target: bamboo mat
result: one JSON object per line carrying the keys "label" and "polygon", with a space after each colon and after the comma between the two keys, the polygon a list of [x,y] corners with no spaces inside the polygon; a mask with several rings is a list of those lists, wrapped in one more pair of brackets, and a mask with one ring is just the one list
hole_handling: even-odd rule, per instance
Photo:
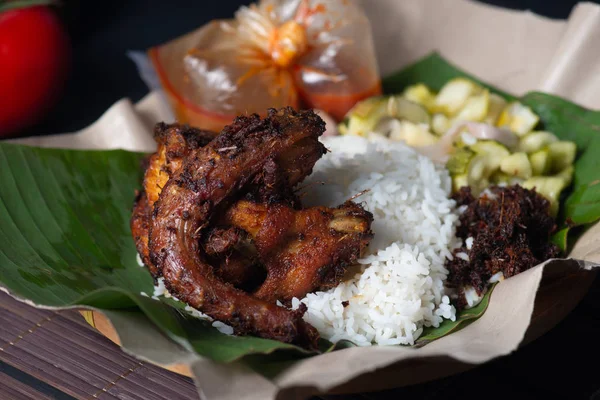
{"label": "bamboo mat", "polygon": [[162,400],[167,399],[180,400],[199,399],[192,380],[140,361],[122,352],[119,348],[88,325],[80,314],[75,311],[56,312],[36,309],[19,302],[0,292],[0,365],[0,399],[99,399]]}

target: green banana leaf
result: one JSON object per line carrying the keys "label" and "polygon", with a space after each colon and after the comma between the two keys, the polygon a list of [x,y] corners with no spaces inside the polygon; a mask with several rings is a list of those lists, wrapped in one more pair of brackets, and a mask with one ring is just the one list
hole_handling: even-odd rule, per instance
{"label": "green banana leaf", "polygon": [[[168,299],[153,299],[140,293],[153,294],[153,281],[148,272],[137,264],[135,247],[129,230],[129,220],[136,188],[140,187],[142,154],[123,151],[90,151],[35,148],[0,142],[0,284],[17,297],[45,306],[56,307],[86,306],[105,311],[110,316],[148,321],[145,329],[151,326],[189,353],[197,354],[219,362],[231,362],[242,359],[252,368],[269,377],[297,359],[314,355],[298,347],[260,338],[227,336],[219,332],[208,323],[191,317],[184,312],[182,305]],[[520,99],[539,114],[545,128],[566,139],[576,141],[580,149],[572,191],[566,195],[561,214],[562,221],[568,221],[557,240],[564,248],[570,227],[585,226],[598,220],[600,216],[600,174],[593,153],[600,151],[600,113],[589,111],[559,98],[533,92]],[[435,54],[384,80],[384,88],[389,93],[396,93],[418,80],[438,90],[449,78],[466,75]],[[481,316],[490,302],[491,289],[477,308],[459,314],[455,322],[447,321],[438,328],[429,328],[415,345],[420,346],[463,328]],[[345,341],[335,346],[324,340],[319,348],[324,352],[353,345]]]}

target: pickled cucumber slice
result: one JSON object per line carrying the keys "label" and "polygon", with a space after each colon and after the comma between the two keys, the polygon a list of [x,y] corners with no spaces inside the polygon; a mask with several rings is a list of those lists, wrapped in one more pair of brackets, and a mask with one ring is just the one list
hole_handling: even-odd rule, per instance
{"label": "pickled cucumber slice", "polygon": [[349,118],[347,117],[346,116],[342,122],[338,124],[338,131],[341,135],[345,135],[349,133],[348,132]]}
{"label": "pickled cucumber slice", "polygon": [[520,178],[512,176],[500,171],[496,171],[498,172],[493,173],[491,177],[490,176],[490,181],[495,184],[506,185],[522,184],[524,180]]}
{"label": "pickled cucumber slice", "polygon": [[387,108],[387,116],[402,120],[407,120],[415,124],[430,124],[430,116],[427,110],[421,105],[411,101],[401,96],[392,96],[388,99]]}
{"label": "pickled cucumber slice", "polygon": [[522,136],[531,131],[539,122],[539,117],[528,107],[518,102],[512,102],[505,107],[497,122],[498,127],[509,129],[520,136]]}
{"label": "pickled cucumber slice", "polygon": [[423,106],[412,102],[400,96],[380,96],[367,99],[356,104],[349,112],[346,118],[347,122],[340,125],[339,129],[341,134],[350,134],[362,136],[366,136],[374,130],[383,121],[390,119],[407,120],[416,124],[429,124],[430,117],[427,111]]}
{"label": "pickled cucumber slice", "polygon": [[535,152],[529,155],[529,159],[531,166],[532,170],[532,174],[535,176],[544,175],[550,172],[550,153],[547,147],[543,149]]}
{"label": "pickled cucumber slice", "polygon": [[489,155],[493,157],[497,157],[501,159],[510,155],[509,150],[503,145],[498,142],[491,140],[481,140],[469,147],[471,150],[479,154]]}
{"label": "pickled cucumber slice", "polygon": [[558,141],[548,145],[548,149],[550,153],[550,166],[551,172],[555,173],[561,171],[570,166],[574,163],[575,158],[577,149],[574,142],[564,141]]}
{"label": "pickled cucumber slice", "polygon": [[474,194],[477,195],[490,184],[489,179],[492,174],[498,169],[499,163],[497,164],[490,162],[490,158],[484,154],[479,154],[471,159],[467,169],[467,182]]}
{"label": "pickled cucumber slice", "polygon": [[397,122],[396,126],[390,133],[390,139],[404,141],[408,146],[417,147],[426,146],[435,144],[440,139],[431,133],[426,129],[426,125],[418,125],[406,120]]}
{"label": "pickled cucumber slice", "polygon": [[349,134],[361,136],[366,136],[371,132],[372,132],[381,119],[386,116],[386,106],[388,101],[387,98],[380,96],[368,98],[358,103],[350,110],[345,119],[345,123],[341,124],[338,128],[341,134]]}
{"label": "pickled cucumber slice", "polygon": [[466,174],[469,164],[471,160],[475,155],[475,153],[465,148],[457,150],[450,158],[447,163],[446,167],[451,175],[462,175]]}
{"label": "pickled cucumber slice", "polygon": [[454,119],[456,121],[468,121],[479,122],[483,121],[486,117],[488,113],[489,107],[489,91],[485,89],[482,93],[471,97],[467,100],[463,108],[462,108]]}
{"label": "pickled cucumber slice", "polygon": [[413,102],[421,105],[429,109],[433,104],[435,100],[435,95],[425,84],[419,83],[414,85],[407,87],[403,93],[403,96],[407,99]]}
{"label": "pickled cucumber slice", "polygon": [[518,146],[519,150],[527,153],[531,153],[536,152],[542,149],[551,143],[557,142],[558,138],[553,134],[549,132],[543,131],[537,131],[526,134],[521,139]]}
{"label": "pickled cucumber slice", "polygon": [[491,176],[498,171],[504,158],[510,156],[510,153],[506,147],[499,143],[494,141],[487,140],[485,141],[479,141],[468,148],[476,154],[471,160],[467,169],[467,177],[469,185],[475,194],[479,193],[489,185]]}
{"label": "pickled cucumber slice", "polygon": [[524,179],[529,179],[532,175],[532,167],[526,153],[522,152],[517,152],[506,157],[502,159],[500,167],[501,171],[508,175]]}
{"label": "pickled cucumber slice", "polygon": [[486,117],[483,122],[491,125],[495,125],[500,115],[504,109],[507,103],[504,98],[494,93],[489,93],[489,101],[488,112]]}
{"label": "pickled cucumber slice", "polygon": [[444,113],[449,116],[453,116],[461,110],[470,97],[478,93],[481,89],[479,85],[472,81],[465,78],[456,78],[447,82],[442,88],[436,97],[433,105],[433,109]]}
{"label": "pickled cucumber slice", "polygon": [[439,113],[434,114],[431,120],[431,125],[432,131],[436,134],[441,136],[447,132],[450,128],[452,124],[450,120],[446,115]]}

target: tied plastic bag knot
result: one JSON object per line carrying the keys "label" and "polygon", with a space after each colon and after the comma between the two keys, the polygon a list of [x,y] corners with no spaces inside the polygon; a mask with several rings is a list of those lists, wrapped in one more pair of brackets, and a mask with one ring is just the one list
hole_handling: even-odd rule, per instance
{"label": "tied plastic bag knot", "polygon": [[321,109],[339,121],[355,103],[367,97],[381,93],[381,86],[369,21],[362,10],[353,0],[263,0],[256,4],[241,7],[232,20],[213,21],[197,30],[164,45],[150,49],[149,55],[178,120],[205,129],[219,130],[234,119],[236,115],[253,113],[264,114],[268,108],[277,108],[285,106]]}
{"label": "tied plastic bag knot", "polygon": [[287,68],[291,65],[296,62],[296,60],[306,52],[308,47],[306,32],[303,26],[295,21],[287,21],[277,29],[274,31],[273,36],[270,53],[273,60],[278,67]]}

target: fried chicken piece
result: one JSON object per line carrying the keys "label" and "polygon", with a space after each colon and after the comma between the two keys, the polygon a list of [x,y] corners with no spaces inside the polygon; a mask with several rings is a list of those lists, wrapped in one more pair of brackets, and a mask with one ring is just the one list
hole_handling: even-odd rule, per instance
{"label": "fried chicken piece", "polygon": [[[179,171],[184,160],[192,151],[207,145],[217,134],[213,132],[201,130],[184,125],[158,123],[155,128],[154,136],[158,146],[157,152],[150,156],[146,164],[143,186],[145,190],[137,197],[131,221],[131,227],[138,252],[154,278],[160,277],[160,271],[152,263],[148,256],[148,226],[154,204],[158,199],[163,188],[171,176]],[[255,177],[249,197],[257,201],[286,201],[299,204],[293,192],[293,187],[311,173],[314,164],[325,152],[324,146],[313,138],[306,138],[293,146],[277,159],[279,166],[275,166],[274,161],[270,158],[261,172]],[[217,271],[220,276],[237,287],[252,287],[264,277],[264,270],[257,265],[254,256],[247,254],[235,254],[235,250],[223,251],[221,255],[214,254],[214,260],[221,264]]]}
{"label": "fried chicken piece", "polygon": [[285,204],[269,204],[240,201],[227,211],[226,220],[229,224],[245,230],[253,238],[261,259],[267,270],[267,278],[253,295],[270,302],[279,301],[289,301],[294,297],[302,298],[309,292],[328,289],[338,285],[348,266],[354,263],[372,238],[370,227],[374,216],[357,204],[350,201],[336,208],[316,207],[306,209],[296,210]]}
{"label": "fried chicken piece", "polygon": [[269,110],[268,116],[262,120],[257,116],[239,117],[216,138],[203,148],[194,150],[186,157],[180,170],[174,173],[163,188],[156,203],[150,228],[149,245],[151,262],[161,271],[169,291],[183,301],[214,318],[233,326],[237,334],[252,334],[315,349],[318,332],[302,319],[303,311],[291,311],[255,297],[218,278],[213,268],[207,261],[208,257],[199,244],[198,238],[214,217],[245,188],[264,167],[268,159],[280,157],[307,138],[317,141],[325,128],[324,122],[312,111],[294,112],[290,107],[279,111]]}

